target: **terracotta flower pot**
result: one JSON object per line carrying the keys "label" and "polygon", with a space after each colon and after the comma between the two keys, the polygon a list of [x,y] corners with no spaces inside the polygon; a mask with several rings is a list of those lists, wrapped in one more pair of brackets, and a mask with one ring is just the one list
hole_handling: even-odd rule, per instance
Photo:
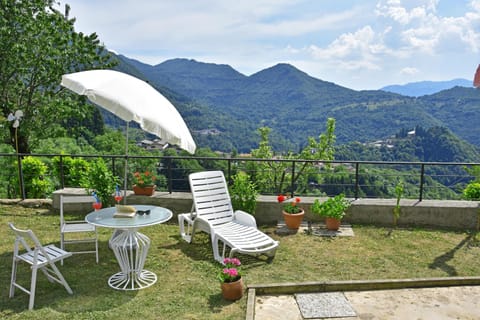
{"label": "terracotta flower pot", "polygon": [[156,185],[150,186],[140,187],[136,185],[134,185],[133,188],[134,194],[137,195],[142,195],[151,196],[154,194],[156,187]]}
{"label": "terracotta flower pot", "polygon": [[222,281],[221,285],[222,295],[224,299],[232,301],[240,299],[243,295],[243,280],[241,277],[240,279],[234,282],[224,283]]}
{"label": "terracotta flower pot", "polygon": [[297,229],[299,228],[303,220],[304,214],[305,214],[303,209],[300,213],[292,214],[282,211],[283,213],[284,220],[287,227],[287,228],[296,230]]}
{"label": "terracotta flower pot", "polygon": [[326,225],[327,230],[336,231],[340,228],[341,222],[341,220],[334,218],[326,217],[325,223]]}

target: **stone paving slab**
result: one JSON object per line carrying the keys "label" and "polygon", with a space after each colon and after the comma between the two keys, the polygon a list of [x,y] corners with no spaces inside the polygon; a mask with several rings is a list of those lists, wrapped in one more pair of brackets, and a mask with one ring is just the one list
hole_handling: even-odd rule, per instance
{"label": "stone paving slab", "polygon": [[296,301],[293,295],[276,295],[274,296],[267,295],[263,296],[256,296],[254,318],[256,320],[302,320],[302,317]]}
{"label": "stone paving slab", "polygon": [[312,230],[312,235],[318,236],[333,237],[353,237],[354,235],[353,229],[352,229],[351,225],[345,225],[343,223],[337,231],[327,230],[325,226],[321,225],[317,227],[313,227]]}
{"label": "stone paving slab", "polygon": [[278,221],[275,233],[281,235],[287,235],[299,233],[304,233],[311,234],[316,236],[335,237],[339,236],[342,237],[353,237],[354,233],[351,225],[347,224],[342,224],[339,229],[340,230],[335,231],[327,230],[325,224],[319,223],[309,223],[304,221],[301,225],[298,230],[294,230],[288,229],[283,221]]}
{"label": "stone paving slab", "polygon": [[355,311],[345,296],[343,292],[325,292],[321,293],[314,293],[294,294],[301,313],[304,319],[332,318],[341,317],[355,317],[356,315]]}

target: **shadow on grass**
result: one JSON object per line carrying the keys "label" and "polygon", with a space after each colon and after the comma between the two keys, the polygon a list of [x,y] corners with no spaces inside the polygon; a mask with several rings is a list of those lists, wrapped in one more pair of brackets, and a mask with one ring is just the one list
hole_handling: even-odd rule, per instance
{"label": "shadow on grass", "polygon": [[476,238],[476,232],[469,232],[468,236],[460,242],[453,248],[444,254],[435,258],[433,262],[429,266],[430,269],[438,269],[442,270],[450,276],[458,276],[458,272],[455,268],[448,264],[449,261],[453,259],[456,252],[465,246],[478,246],[480,242]]}
{"label": "shadow on grass", "polygon": [[[238,303],[239,300],[235,301],[231,301],[224,299],[221,292],[220,287],[219,288],[219,292],[215,294],[210,295],[208,300],[209,308],[212,313],[220,313],[225,310],[223,308],[232,304]],[[244,296],[242,299],[245,299],[245,293]]]}
{"label": "shadow on grass", "polygon": [[[11,217],[11,219],[20,218],[31,218],[32,216],[32,209],[30,208],[26,209],[22,207],[18,208],[16,206],[15,210],[7,210],[0,212],[0,216],[3,217]],[[40,216],[50,216],[55,215],[55,213],[48,209],[42,208],[35,208],[35,215]]]}
{"label": "shadow on grass", "polygon": [[[137,295],[137,291],[120,291],[110,288],[107,281],[109,277],[120,270],[116,259],[113,253],[108,247],[108,241],[99,241],[99,250],[100,262],[96,264],[94,254],[80,254],[74,255],[64,260],[64,265],[57,261],[56,265],[73,291],[73,295],[68,294],[63,286],[55,282],[49,282],[42,272],[38,272],[35,299],[34,309],[51,308],[60,313],[67,314],[73,312],[98,311],[104,311],[112,309],[126,303]],[[13,249],[11,253],[0,254],[0,262],[3,267],[0,271],[0,309],[3,316],[10,314],[20,313],[28,310],[28,304],[29,296],[16,287],[14,298],[9,298],[9,294]],[[17,282],[26,288],[30,288],[31,278],[31,269],[27,263],[19,262],[17,272]],[[59,247],[60,243],[53,243]]]}
{"label": "shadow on grass", "polygon": [[[190,243],[183,240],[180,235],[169,236],[177,241],[177,243],[163,246],[156,246],[159,248],[170,250],[179,250],[187,257],[196,261],[202,261],[209,262],[215,265],[219,265],[214,259],[210,237],[208,234],[202,232],[195,235],[194,240]],[[275,259],[269,259],[264,255],[256,256],[241,254],[235,254],[234,256],[239,258],[242,263],[242,268],[246,269],[262,265],[266,263],[270,263]],[[227,257],[229,254],[228,248],[225,256]]]}
{"label": "shadow on grass", "polygon": [[168,245],[160,245],[156,247],[169,250],[179,250],[187,257],[196,261],[215,261],[213,257],[212,247],[210,243],[210,238],[207,234],[203,233],[197,233],[191,243],[186,242],[180,235],[173,235],[168,237],[176,240],[176,243]]}

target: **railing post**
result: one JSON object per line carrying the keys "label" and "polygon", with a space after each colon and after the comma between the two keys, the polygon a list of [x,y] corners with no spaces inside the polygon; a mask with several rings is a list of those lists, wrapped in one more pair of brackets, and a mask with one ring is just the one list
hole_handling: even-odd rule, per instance
{"label": "railing post", "polygon": [[421,167],[421,173],[420,182],[420,186],[419,201],[422,201],[423,197],[424,178],[425,169],[424,168],[425,166],[422,162]]}
{"label": "railing post", "polygon": [[116,172],[115,161],[115,157],[113,157],[111,158],[112,162],[112,172],[114,176],[116,176]]}
{"label": "railing post", "polygon": [[359,168],[360,164],[361,163],[357,162],[355,168],[355,199],[358,199],[359,191]]}
{"label": "railing post", "polygon": [[168,183],[168,191],[171,195],[172,191],[172,187],[173,183],[172,179],[172,162],[171,157],[168,157],[167,159],[167,163]]}
{"label": "railing post", "polygon": [[26,195],[24,183],[24,178],[22,166],[22,159],[20,155],[20,154],[17,153],[17,162],[19,173],[19,181],[22,200],[24,200],[26,199]]}
{"label": "railing post", "polygon": [[295,191],[294,187],[294,183],[295,179],[294,180],[295,174],[295,162],[296,164],[295,160],[292,161],[292,165],[291,182],[291,196],[294,197],[294,191]]}
{"label": "railing post", "polygon": [[60,169],[59,167],[60,174],[60,178],[61,188],[64,189],[65,187],[64,167],[63,160],[63,155],[60,155],[59,158],[59,163]]}
{"label": "railing post", "polygon": [[228,185],[231,185],[232,184],[231,171],[231,159],[228,159],[227,162],[227,177]]}

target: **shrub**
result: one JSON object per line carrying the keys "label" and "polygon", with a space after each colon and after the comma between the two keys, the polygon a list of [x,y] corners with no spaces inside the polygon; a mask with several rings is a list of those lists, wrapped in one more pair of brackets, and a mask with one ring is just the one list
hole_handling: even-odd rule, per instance
{"label": "shrub", "polygon": [[48,171],[48,167],[38,158],[27,156],[22,161],[22,168],[24,176],[24,184],[26,196],[28,198],[46,198],[47,194],[51,193],[53,189],[53,185],[47,176]]}
{"label": "shrub", "polygon": [[60,165],[62,165],[63,167],[64,185],[66,186],[77,187],[81,185],[82,177],[88,170],[89,163],[85,159],[81,158],[74,158],[67,156],[62,157],[62,163],[60,164],[60,157],[54,157],[52,161],[54,165],[54,171],[58,181],[61,181],[61,176]]}
{"label": "shrub", "polygon": [[468,184],[464,190],[463,193],[464,198],[470,200],[480,200],[480,182],[473,182],[469,184]]}
{"label": "shrub", "polygon": [[256,209],[258,192],[254,183],[250,179],[249,175],[243,172],[239,172],[239,173],[233,176],[233,185],[231,186],[229,191],[231,196],[232,205],[234,210],[241,210],[249,213],[253,215]]}
{"label": "shrub", "polygon": [[91,162],[87,170],[82,177],[81,182],[82,187],[86,188],[88,193],[95,191],[97,195],[100,199],[104,207],[111,206],[114,204],[114,200],[113,195],[119,182],[118,177],[114,176],[110,169],[106,166],[105,162],[101,157],[95,161]]}

